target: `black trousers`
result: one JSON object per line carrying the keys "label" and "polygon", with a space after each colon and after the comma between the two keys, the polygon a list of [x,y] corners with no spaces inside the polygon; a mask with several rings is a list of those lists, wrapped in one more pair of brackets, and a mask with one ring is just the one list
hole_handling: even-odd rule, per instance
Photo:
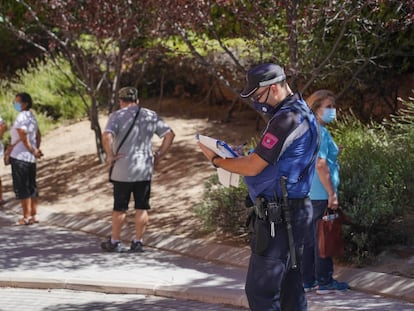
{"label": "black trousers", "polygon": [[291,216],[298,268],[293,270],[290,265],[290,256],[287,232],[285,222],[277,225],[274,238],[270,237],[268,247],[263,253],[257,254],[254,253],[256,241],[257,226],[268,226],[270,235],[270,222],[256,221],[255,228],[252,239],[252,249],[246,281],[245,289],[251,311],[301,311],[308,310],[307,301],[303,288],[301,271],[300,270],[304,242],[304,238],[310,228],[312,221],[312,208],[310,199],[290,202]]}

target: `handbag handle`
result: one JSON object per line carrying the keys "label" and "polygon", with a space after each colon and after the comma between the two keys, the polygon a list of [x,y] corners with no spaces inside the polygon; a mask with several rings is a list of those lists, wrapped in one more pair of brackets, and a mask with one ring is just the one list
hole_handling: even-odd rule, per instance
{"label": "handbag handle", "polygon": [[337,210],[332,210],[327,207],[324,212],[322,219],[322,220],[327,221],[333,221],[335,219],[339,218],[339,212],[338,214]]}

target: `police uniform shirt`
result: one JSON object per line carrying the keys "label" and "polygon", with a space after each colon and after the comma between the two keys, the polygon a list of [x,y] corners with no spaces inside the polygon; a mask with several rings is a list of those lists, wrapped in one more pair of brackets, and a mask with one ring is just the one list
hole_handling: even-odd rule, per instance
{"label": "police uniform shirt", "polygon": [[262,136],[260,143],[256,147],[254,151],[257,154],[263,159],[270,164],[275,164],[281,153],[283,145],[286,141],[286,139],[298,125],[298,118],[297,113],[291,111],[279,114],[276,111],[276,114],[269,122]]}
{"label": "police uniform shirt", "polygon": [[[311,180],[310,176],[314,175],[314,165],[306,169],[317,146],[317,123],[312,113],[311,116],[312,130],[310,130],[310,124],[304,115],[299,111],[298,107],[302,110],[311,113],[308,107],[299,94],[293,94],[279,104],[275,113],[269,122],[254,152],[270,164],[257,176],[245,177],[245,181],[248,186],[251,199],[254,201],[257,195],[263,195],[269,198],[276,196],[281,197],[281,192],[279,183],[281,177],[284,176],[288,178],[287,182],[289,198],[305,198],[309,193]],[[299,177],[305,171],[306,175],[304,179],[298,182]]]}

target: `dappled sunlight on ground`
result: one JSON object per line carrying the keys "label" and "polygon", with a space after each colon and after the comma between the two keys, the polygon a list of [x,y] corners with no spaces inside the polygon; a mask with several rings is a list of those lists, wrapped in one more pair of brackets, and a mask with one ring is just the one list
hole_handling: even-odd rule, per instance
{"label": "dappled sunlight on ground", "polygon": [[[245,237],[231,238],[219,231],[207,234],[203,231],[201,222],[194,213],[194,207],[201,202],[204,189],[204,183],[215,171],[199,150],[194,136],[198,133],[222,139],[232,145],[241,144],[260,134],[256,129],[256,117],[250,111],[240,108],[234,112],[234,120],[229,123],[221,122],[227,110],[221,106],[206,113],[209,107],[200,105],[189,108],[188,103],[184,103],[179,100],[170,100],[162,104],[161,114],[174,131],[176,135],[171,151],[162,159],[153,176],[149,231],[169,233],[186,237],[200,237],[221,243],[240,246],[247,244]],[[38,184],[40,192],[39,208],[46,206],[53,209],[58,217],[59,213],[74,214],[73,221],[81,221],[83,215],[93,215],[97,220],[110,220],[112,209],[112,186],[108,181],[108,167],[100,163],[97,156],[94,134],[90,127],[90,121],[86,120],[69,125],[61,126],[43,137],[41,149],[45,155],[38,163]],[[379,261],[380,265],[373,267],[373,271],[388,272],[397,275],[404,274],[413,279],[414,263],[414,251],[403,258],[396,252],[389,254]],[[3,190],[6,198],[13,198],[10,167],[2,167]],[[128,227],[133,227],[132,201],[128,218]],[[155,151],[161,142],[160,138],[154,137]],[[101,128],[105,127],[107,117],[100,117]],[[156,110],[157,102],[148,102],[149,108]],[[210,116],[203,119],[202,114]],[[122,238],[130,239],[129,235]]]}

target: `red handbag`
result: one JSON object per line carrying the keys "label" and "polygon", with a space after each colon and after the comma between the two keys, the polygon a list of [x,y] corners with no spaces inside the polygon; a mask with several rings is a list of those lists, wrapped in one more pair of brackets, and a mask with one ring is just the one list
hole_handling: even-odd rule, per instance
{"label": "red handbag", "polygon": [[334,257],[341,257],[344,253],[344,243],[342,231],[342,226],[343,212],[333,211],[333,214],[329,214],[328,207],[325,211],[322,219],[318,221],[318,245],[319,255],[321,258]]}

